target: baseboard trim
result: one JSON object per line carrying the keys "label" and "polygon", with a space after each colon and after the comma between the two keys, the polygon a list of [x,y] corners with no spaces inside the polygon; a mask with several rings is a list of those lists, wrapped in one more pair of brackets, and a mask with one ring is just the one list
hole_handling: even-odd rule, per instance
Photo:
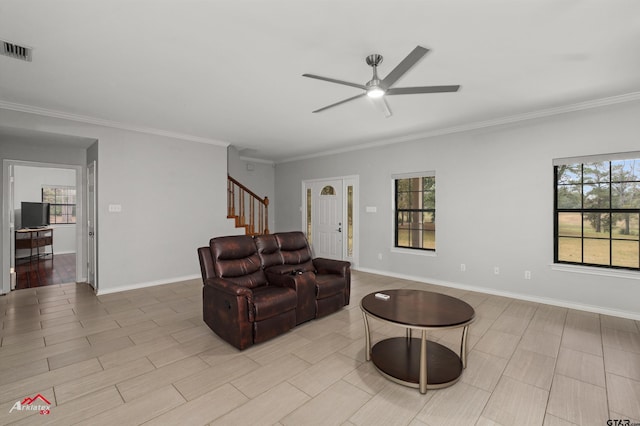
{"label": "baseboard trim", "polygon": [[104,289],[99,286],[97,293],[98,296],[103,295],[125,291],[139,289],[161,285],[174,283],[182,281],[186,281],[201,278],[201,275],[197,274],[179,277],[174,277],[165,279],[146,282],[138,283],[128,285],[113,287]]}
{"label": "baseboard trim", "polygon": [[402,274],[368,268],[357,267],[353,269],[358,271],[391,277],[447,287],[511,298],[514,299],[550,305],[594,313],[630,319],[640,321],[640,313],[625,311],[578,303],[569,301],[529,295],[520,293],[509,292],[483,287],[473,286],[447,281],[425,277]]}
{"label": "baseboard trim", "polygon": [[[353,269],[357,271],[430,284],[440,285],[446,287],[488,294],[520,300],[544,304],[612,316],[630,319],[640,321],[640,314],[638,313],[595,306],[568,301],[518,293],[502,291],[484,287],[473,286],[447,281],[425,277],[396,273],[368,268],[358,267]],[[133,290],[201,278],[199,274],[190,275],[146,282],[104,289],[100,288],[98,290],[97,295],[104,295],[124,291]]]}

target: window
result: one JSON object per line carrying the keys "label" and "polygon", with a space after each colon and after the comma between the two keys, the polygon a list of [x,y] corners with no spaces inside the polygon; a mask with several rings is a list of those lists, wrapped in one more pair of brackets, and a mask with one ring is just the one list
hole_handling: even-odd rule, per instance
{"label": "window", "polygon": [[568,263],[609,268],[640,269],[640,242],[639,238],[640,206],[640,152],[631,154],[619,154],[607,157],[599,156],[554,161],[555,185],[554,230],[554,262],[559,263]]}
{"label": "window", "polygon": [[324,187],[323,188],[321,191],[321,195],[335,195],[335,190],[333,186],[328,185]]}
{"label": "window", "polygon": [[50,203],[50,224],[76,224],[76,188],[68,186],[42,186],[42,202]]}
{"label": "window", "polygon": [[310,246],[312,243],[312,192],[311,188],[308,188],[306,194],[306,213],[307,219],[307,239]]}
{"label": "window", "polygon": [[435,176],[433,172],[426,172],[417,174],[394,176],[395,196],[395,247],[428,250],[435,250],[436,246],[435,229]]}
{"label": "window", "polygon": [[353,217],[354,204],[353,195],[353,185],[348,185],[347,188],[347,257],[353,257],[353,242],[353,226],[354,222]]}

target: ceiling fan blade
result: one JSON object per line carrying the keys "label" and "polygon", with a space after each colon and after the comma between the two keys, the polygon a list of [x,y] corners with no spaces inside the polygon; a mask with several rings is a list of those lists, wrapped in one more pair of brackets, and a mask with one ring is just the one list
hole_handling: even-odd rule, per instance
{"label": "ceiling fan blade", "polygon": [[394,95],[417,94],[431,93],[452,92],[456,92],[461,87],[458,85],[450,85],[446,86],[432,86],[414,87],[394,88],[388,89],[385,93],[385,95]]}
{"label": "ceiling fan blade", "polygon": [[313,112],[313,113],[317,113],[325,110],[356,99],[362,97],[366,95],[366,93],[362,93],[362,94],[357,95],[343,100],[327,106],[314,111]]}
{"label": "ceiling fan blade", "polygon": [[390,88],[398,79],[402,76],[422,58],[422,57],[430,50],[420,46],[416,46],[416,48],[395,67],[381,82],[381,86],[386,89]]}
{"label": "ceiling fan blade", "polygon": [[305,77],[321,80],[344,85],[366,90],[366,86],[359,84],[344,81],[325,77],[315,75],[311,74],[303,74],[304,78]]}
{"label": "ceiling fan blade", "polygon": [[369,98],[374,106],[381,112],[385,115],[386,118],[390,117],[392,114],[384,97],[380,97],[378,98]]}

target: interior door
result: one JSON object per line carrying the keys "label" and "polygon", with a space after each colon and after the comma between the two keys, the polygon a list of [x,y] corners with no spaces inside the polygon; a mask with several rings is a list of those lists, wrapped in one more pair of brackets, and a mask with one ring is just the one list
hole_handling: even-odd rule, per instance
{"label": "interior door", "polygon": [[15,216],[14,207],[15,203],[14,196],[15,189],[14,166],[13,164],[8,164],[8,211],[9,249],[9,286],[3,286],[3,290],[0,294],[7,293],[11,290],[14,290],[16,285],[15,260]]}
{"label": "interior door", "polygon": [[312,218],[315,217],[315,223],[313,227],[313,244],[316,257],[322,257],[339,260],[343,260],[343,237],[344,233],[342,180],[330,180],[315,182],[312,186],[312,203],[313,209]]}
{"label": "interior door", "polygon": [[97,292],[98,288],[96,269],[96,250],[97,244],[96,235],[96,188],[95,165],[95,161],[89,164],[87,171],[87,236],[88,240],[87,242],[88,254],[87,258],[88,266],[87,275],[88,273],[88,282]]}

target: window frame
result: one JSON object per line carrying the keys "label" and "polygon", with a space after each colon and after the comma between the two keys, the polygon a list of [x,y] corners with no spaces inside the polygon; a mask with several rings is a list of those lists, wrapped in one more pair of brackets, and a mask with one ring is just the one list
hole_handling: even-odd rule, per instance
{"label": "window frame", "polygon": [[[624,270],[636,272],[640,271],[640,234],[636,239],[615,237],[614,232],[617,224],[611,219],[614,215],[625,214],[636,215],[640,220],[640,204],[636,207],[614,207],[614,184],[630,183],[640,187],[640,175],[634,170],[635,175],[629,180],[615,180],[613,172],[613,163],[622,160],[637,160],[640,164],[640,152],[628,153],[571,158],[554,160],[553,167],[554,198],[553,203],[553,223],[554,265],[572,265],[597,268],[603,270]],[[614,264],[614,244],[617,241],[628,243],[636,243],[638,252],[637,267]],[[608,245],[608,264],[585,261],[585,242],[606,241]],[[560,260],[560,243],[562,239],[575,239],[580,241],[580,261]],[[595,187],[606,183],[608,194],[604,193],[609,207],[595,206],[585,206],[585,201],[590,191],[585,192],[585,187]],[[560,217],[564,214],[573,214],[580,215],[580,236],[562,235],[560,223]],[[580,207],[559,207],[559,188],[576,186],[580,195]],[[603,215],[605,220],[605,237],[590,236],[585,233],[585,221],[588,215]],[[592,182],[585,174],[585,166],[598,163],[608,163],[608,172],[605,179]],[[580,170],[580,181],[560,183],[559,169],[562,166],[579,166]]]}
{"label": "window frame", "polygon": [[[73,225],[77,224],[77,190],[76,186],[64,185],[42,185],[41,190],[41,199],[43,203],[49,203],[50,207],[50,212],[49,219],[51,225]],[[74,194],[73,195],[76,201],[75,203],[66,203],[52,202],[45,198],[45,189],[53,189],[55,193],[54,200],[58,202],[58,197],[71,196],[67,193],[58,195],[58,190],[65,191],[73,190]],[[71,208],[71,214],[65,214],[55,215],[56,207],[61,207],[63,211],[66,208]],[[71,218],[75,219],[72,221],[57,222],[52,220],[54,217]]]}
{"label": "window frame", "polygon": [[[436,201],[437,193],[436,189],[437,185],[436,175],[434,171],[418,172],[392,175],[393,224],[393,243],[392,250],[397,251],[405,251],[411,253],[435,253],[437,248],[437,236],[436,215],[437,205]],[[429,230],[433,233],[433,247],[417,247],[406,245],[399,245],[399,220],[400,213],[405,213],[412,214],[417,213],[421,215],[428,214],[432,215],[433,230]],[[422,192],[421,201],[422,206],[419,208],[402,208],[398,207],[399,199],[398,185],[400,180],[409,179],[416,179],[432,178],[434,182],[431,190],[423,188],[419,191]],[[425,207],[423,195],[428,192],[433,192],[433,207]],[[425,229],[420,229],[422,234],[420,244],[424,246],[424,235]],[[408,192],[419,192],[409,190]]]}

